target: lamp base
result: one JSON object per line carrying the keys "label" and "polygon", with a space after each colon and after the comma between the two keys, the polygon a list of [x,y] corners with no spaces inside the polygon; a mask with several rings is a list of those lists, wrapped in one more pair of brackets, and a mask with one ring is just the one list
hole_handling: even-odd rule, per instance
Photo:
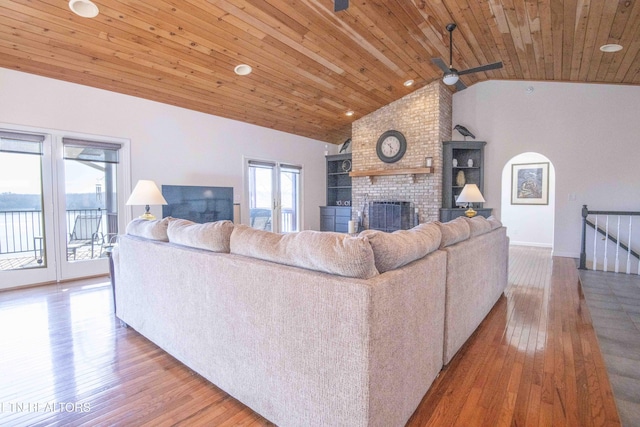
{"label": "lamp base", "polygon": [[469,209],[465,211],[465,215],[470,218],[471,218],[477,215],[477,211],[476,211],[471,207],[469,207]]}
{"label": "lamp base", "polygon": [[150,220],[154,220],[157,218],[152,214],[150,212],[150,207],[151,206],[147,205],[145,207],[145,213],[139,217],[141,219]]}
{"label": "lamp base", "polygon": [[138,217],[141,219],[150,220],[155,220],[156,218],[154,215],[148,212],[146,212]]}

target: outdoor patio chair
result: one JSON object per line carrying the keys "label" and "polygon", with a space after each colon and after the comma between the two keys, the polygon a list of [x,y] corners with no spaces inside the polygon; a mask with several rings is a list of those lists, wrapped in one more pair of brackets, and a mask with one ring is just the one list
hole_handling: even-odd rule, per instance
{"label": "outdoor patio chair", "polygon": [[271,218],[272,212],[268,209],[264,209],[254,208],[250,210],[250,226],[254,228],[264,230],[271,231]]}
{"label": "outdoor patio chair", "polygon": [[75,261],[77,249],[91,245],[91,259],[94,255],[94,245],[99,245],[103,241],[100,231],[100,227],[102,215],[89,215],[81,214],[75,217],[74,226],[67,244],[67,256],[73,253],[73,258]]}

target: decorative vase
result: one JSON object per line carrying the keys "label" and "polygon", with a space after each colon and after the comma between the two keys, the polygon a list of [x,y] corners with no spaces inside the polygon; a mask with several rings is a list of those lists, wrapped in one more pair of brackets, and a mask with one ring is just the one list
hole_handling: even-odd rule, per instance
{"label": "decorative vase", "polygon": [[457,167],[458,166],[458,162],[457,159],[454,158],[452,161],[453,167]]}
{"label": "decorative vase", "polygon": [[468,167],[473,167],[473,159],[469,158],[467,163],[468,165]]}
{"label": "decorative vase", "polygon": [[466,184],[466,180],[464,172],[465,171],[459,170],[456,177],[456,182],[457,186],[462,187]]}

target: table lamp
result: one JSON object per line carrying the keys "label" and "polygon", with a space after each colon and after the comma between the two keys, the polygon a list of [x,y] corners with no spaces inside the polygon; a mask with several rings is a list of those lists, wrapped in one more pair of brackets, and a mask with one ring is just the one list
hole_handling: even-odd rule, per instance
{"label": "table lamp", "polygon": [[139,180],[125,205],[145,205],[145,213],[139,217],[140,219],[153,220],[157,218],[150,213],[150,205],[168,205],[154,181],[150,180]]}
{"label": "table lamp", "polygon": [[467,203],[467,211],[465,211],[465,215],[470,218],[475,216],[477,213],[472,206],[473,203],[481,203],[485,202],[485,200],[476,184],[466,184],[460,194],[456,200],[456,203]]}

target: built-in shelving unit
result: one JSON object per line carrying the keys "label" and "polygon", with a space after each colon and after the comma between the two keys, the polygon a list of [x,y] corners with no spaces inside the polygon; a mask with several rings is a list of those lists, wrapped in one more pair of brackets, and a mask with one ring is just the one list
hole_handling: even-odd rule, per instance
{"label": "built-in shelving unit", "polygon": [[[440,211],[440,217],[441,221],[448,221],[464,214],[464,209],[459,208],[456,204],[456,199],[465,185],[457,185],[457,176],[461,171],[464,176],[464,180],[466,184],[476,184],[482,193],[484,190],[484,148],[487,142],[481,141],[443,141],[443,172],[442,207]],[[480,215],[487,216],[491,214],[491,209],[483,209],[481,204],[477,204],[476,209]],[[469,160],[472,160],[472,166],[469,166]]]}
{"label": "built-in shelving unit", "polygon": [[351,153],[342,153],[344,154],[330,155],[326,156],[326,173],[327,177],[326,200],[326,206],[320,206],[321,231],[325,231],[348,232],[348,222],[351,218],[352,183],[350,174],[351,168]]}

